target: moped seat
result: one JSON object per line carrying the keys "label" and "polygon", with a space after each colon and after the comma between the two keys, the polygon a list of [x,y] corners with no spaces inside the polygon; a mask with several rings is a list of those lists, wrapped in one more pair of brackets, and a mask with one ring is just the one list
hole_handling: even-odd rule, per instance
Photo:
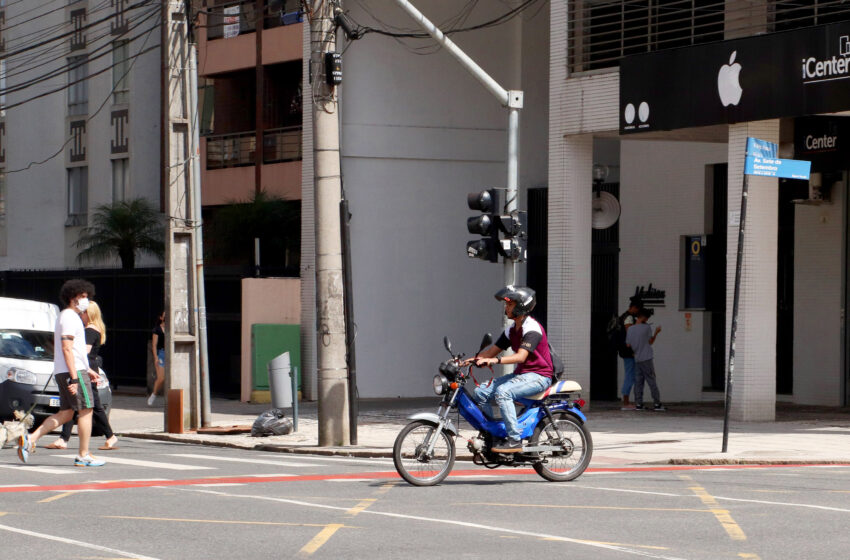
{"label": "moped seat", "polygon": [[557,395],[565,395],[581,391],[581,387],[577,382],[568,380],[566,381],[557,381],[545,390],[539,393],[526,397],[527,400],[538,401]]}

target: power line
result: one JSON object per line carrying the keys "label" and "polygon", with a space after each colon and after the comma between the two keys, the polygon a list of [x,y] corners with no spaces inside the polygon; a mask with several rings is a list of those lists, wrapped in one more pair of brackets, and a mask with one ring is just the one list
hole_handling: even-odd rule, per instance
{"label": "power line", "polygon": [[[74,70],[88,64],[91,61],[97,60],[111,54],[112,50],[107,50],[93,57],[81,51],[80,56],[85,57],[84,60],[70,62],[60,67],[52,70],[46,73],[23,82],[0,90],[0,94],[6,95],[27,89],[33,86],[64,74],[70,70]],[[153,10],[147,15],[139,20],[133,28],[139,27],[146,21],[158,15],[158,10]],[[93,52],[97,52],[105,47],[111,47],[113,43],[107,42],[96,48]],[[69,86],[89,78],[85,77],[68,84]],[[127,41],[132,42],[140,37],[142,33],[131,38]],[[7,109],[12,106],[6,106]]]}
{"label": "power line", "polygon": [[[116,80],[103,102],[99,106],[95,112],[86,118],[87,123],[93,119],[106,105],[115,91],[119,83],[130,73],[139,57],[160,47],[160,45],[156,45],[146,48],[145,47],[153,31],[161,26],[158,24],[150,28],[145,36],[145,40],[140,47],[140,52],[130,57],[132,61],[127,69],[118,81]],[[55,153],[41,161],[32,161],[25,167],[18,169],[5,171],[8,174],[22,172],[28,170],[34,166],[41,165],[53,159],[63,153],[66,146],[75,138],[71,135],[61,146]],[[55,92],[55,91],[47,93],[9,107],[18,106],[22,104]],[[102,73],[103,71],[93,74],[95,75]],[[111,69],[111,66],[106,69]]]}

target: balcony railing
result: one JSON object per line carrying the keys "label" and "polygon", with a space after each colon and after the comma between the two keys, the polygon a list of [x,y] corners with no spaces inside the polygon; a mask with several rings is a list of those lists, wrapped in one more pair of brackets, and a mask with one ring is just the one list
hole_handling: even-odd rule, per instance
{"label": "balcony railing", "polygon": [[[253,0],[234,0],[208,8],[207,29],[207,36],[208,40],[233,37],[242,34],[256,31],[257,11],[257,2]],[[303,18],[300,0],[264,0],[263,5],[263,27],[267,29],[301,22]]]}
{"label": "balcony railing", "polygon": [[[207,142],[207,163],[206,168],[210,170],[254,165],[256,161],[256,131],[251,131],[237,133],[206,136]],[[273,163],[302,160],[302,152],[301,144],[302,136],[302,126],[293,126],[266,130],[263,134],[263,163]]]}
{"label": "balcony railing", "polygon": [[302,127],[299,126],[271,129],[264,131],[263,146],[264,163],[271,163],[302,160]]}
{"label": "balcony railing", "polygon": [[215,135],[207,136],[207,169],[217,169],[255,165],[256,135],[254,131],[240,133]]}

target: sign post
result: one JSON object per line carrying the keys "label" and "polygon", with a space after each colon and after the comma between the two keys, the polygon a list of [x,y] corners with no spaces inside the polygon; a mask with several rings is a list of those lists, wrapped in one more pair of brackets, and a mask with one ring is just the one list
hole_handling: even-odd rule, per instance
{"label": "sign post", "polygon": [[735,276],[728,366],[725,387],[725,401],[722,446],[722,452],[727,453],[729,423],[734,375],[735,350],[739,305],[748,192],[748,175],[809,180],[811,161],[778,159],[778,144],[750,137],[747,140],[746,154],[740,212]]}

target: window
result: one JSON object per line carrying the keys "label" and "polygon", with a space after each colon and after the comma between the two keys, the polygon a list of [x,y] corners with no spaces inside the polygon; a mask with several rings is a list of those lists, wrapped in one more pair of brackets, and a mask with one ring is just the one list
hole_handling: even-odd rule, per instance
{"label": "window", "polygon": [[84,115],[88,113],[88,64],[87,55],[68,57],[68,115]]}
{"label": "window", "polygon": [[112,195],[113,202],[119,202],[128,199],[130,194],[129,188],[130,186],[129,163],[128,158],[112,159]]}
{"label": "window", "polygon": [[122,40],[113,42],[112,57],[112,77],[113,99],[113,104],[123,104],[129,102],[129,71],[130,67],[129,52],[129,40]]}
{"label": "window", "polygon": [[88,177],[88,167],[75,167],[68,169],[68,218],[65,225],[72,226],[77,226],[86,225],[87,203]]}

